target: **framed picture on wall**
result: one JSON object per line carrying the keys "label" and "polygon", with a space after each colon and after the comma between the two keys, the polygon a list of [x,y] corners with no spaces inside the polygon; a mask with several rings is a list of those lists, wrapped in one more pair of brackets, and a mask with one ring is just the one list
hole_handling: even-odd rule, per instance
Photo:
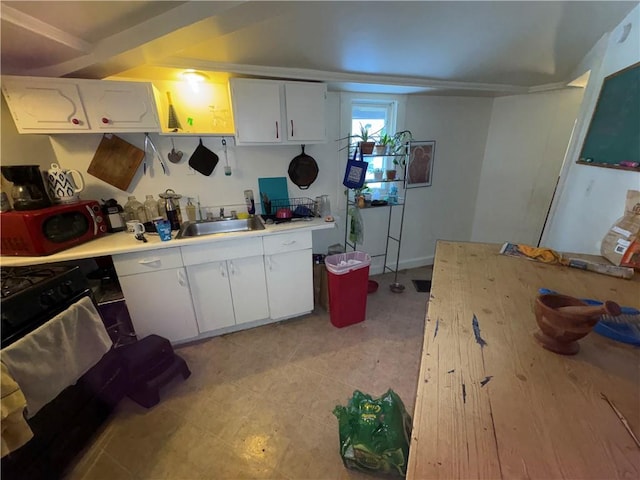
{"label": "framed picture on wall", "polygon": [[406,188],[413,188],[430,186],[432,184],[433,168],[435,153],[435,141],[411,141],[409,145],[409,156],[406,174]]}

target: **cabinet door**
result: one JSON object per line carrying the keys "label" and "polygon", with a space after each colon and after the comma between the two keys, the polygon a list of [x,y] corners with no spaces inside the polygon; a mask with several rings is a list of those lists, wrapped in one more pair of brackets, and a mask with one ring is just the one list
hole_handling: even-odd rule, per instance
{"label": "cabinet door", "polygon": [[227,262],[235,315],[236,324],[244,323],[269,318],[269,308],[268,304],[264,265],[262,256],[251,257],[229,260]]}
{"label": "cabinet door", "polygon": [[314,306],[313,295],[312,249],[304,249],[285,253],[281,253],[265,256],[265,266],[268,290],[269,307],[272,319],[276,319],[300,315],[312,311]]}
{"label": "cabinet door", "polygon": [[199,334],[193,308],[185,268],[177,268],[119,277],[119,279],[136,334],[141,338],[151,334],[157,334],[168,339],[173,342],[195,337]]}
{"label": "cabinet door", "polygon": [[84,131],[89,130],[89,124],[81,101],[77,84],[69,81],[57,81],[53,79],[35,79],[31,77],[21,77],[17,78],[3,77],[2,89],[19,133],[36,133],[41,132],[52,133],[61,132]]}
{"label": "cabinet door", "polygon": [[280,96],[280,85],[276,82],[247,80],[243,79],[231,79],[232,103],[236,133],[236,144],[249,143],[282,143],[282,134]]}
{"label": "cabinet door", "polygon": [[326,93],[326,85],[317,83],[285,83],[284,87],[285,91],[286,118],[287,140],[298,143],[326,141],[325,113]]}
{"label": "cabinet door", "polygon": [[80,84],[80,89],[90,123],[93,130],[102,131],[127,131],[154,132],[160,130],[156,107],[150,84],[139,82],[95,81]]}
{"label": "cabinet door", "polygon": [[192,299],[199,330],[202,333],[234,325],[234,312],[228,276],[226,261],[217,261],[187,267],[187,271]]}

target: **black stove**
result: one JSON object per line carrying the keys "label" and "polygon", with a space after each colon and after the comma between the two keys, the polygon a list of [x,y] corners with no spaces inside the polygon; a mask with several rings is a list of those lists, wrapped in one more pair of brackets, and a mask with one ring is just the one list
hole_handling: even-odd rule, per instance
{"label": "black stove", "polygon": [[1,315],[1,335],[2,347],[7,346],[52,318],[63,311],[82,297],[91,294],[87,281],[78,266],[39,265],[27,267],[0,267]]}

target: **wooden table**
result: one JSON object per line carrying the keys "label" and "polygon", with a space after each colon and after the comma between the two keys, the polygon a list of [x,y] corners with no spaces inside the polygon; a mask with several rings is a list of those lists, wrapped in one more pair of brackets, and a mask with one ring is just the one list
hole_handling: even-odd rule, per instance
{"label": "wooden table", "polygon": [[[499,245],[448,242],[440,241],[437,246],[418,385],[407,478],[420,479],[498,478],[581,479],[640,478],[640,450],[600,392],[605,393],[626,418],[636,435],[640,437],[640,350],[593,333],[579,341],[582,350],[575,356],[562,356],[543,349],[531,336],[537,329],[533,306],[539,288],[543,287],[577,297],[614,300],[625,306],[640,307],[640,283],[636,274],[635,280],[622,280],[594,273],[499,255]],[[480,338],[487,343],[482,348],[471,324],[476,316]]]}

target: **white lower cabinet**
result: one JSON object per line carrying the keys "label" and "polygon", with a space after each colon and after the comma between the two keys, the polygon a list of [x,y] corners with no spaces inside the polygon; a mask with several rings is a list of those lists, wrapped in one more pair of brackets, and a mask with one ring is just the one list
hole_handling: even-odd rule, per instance
{"label": "white lower cabinet", "polygon": [[182,247],[182,256],[187,269],[193,303],[200,332],[204,333],[239,324],[268,319],[269,314],[261,238],[249,238],[187,247]]}
{"label": "white lower cabinet", "polygon": [[246,258],[238,258],[233,260],[212,262],[188,266],[187,270],[193,303],[200,332],[203,333],[235,325],[269,318],[269,313],[262,256],[255,256]]}
{"label": "white lower cabinet", "polygon": [[141,253],[114,255],[113,260],[135,331],[140,339],[151,334],[157,334],[174,342],[197,337],[199,333],[191,300],[187,276],[177,247]]}
{"label": "white lower cabinet", "polygon": [[314,307],[313,296],[313,273],[311,239],[311,232],[297,232],[263,237],[265,269],[267,282],[269,305],[272,320],[297,316],[312,311]]}
{"label": "white lower cabinet", "polygon": [[304,314],[313,310],[313,284],[311,230],[256,237],[244,238],[185,246],[114,255],[113,260],[135,330],[139,337],[157,333],[173,342],[194,339],[202,334],[242,329],[241,325],[254,322],[265,323]]}
{"label": "white lower cabinet", "polygon": [[191,265],[187,267],[187,273],[191,290],[191,297],[196,315],[199,331],[205,332],[235,325],[235,315],[233,311],[233,301],[231,297],[231,287],[229,283],[229,274],[227,268],[227,262],[212,262],[198,265]]}

